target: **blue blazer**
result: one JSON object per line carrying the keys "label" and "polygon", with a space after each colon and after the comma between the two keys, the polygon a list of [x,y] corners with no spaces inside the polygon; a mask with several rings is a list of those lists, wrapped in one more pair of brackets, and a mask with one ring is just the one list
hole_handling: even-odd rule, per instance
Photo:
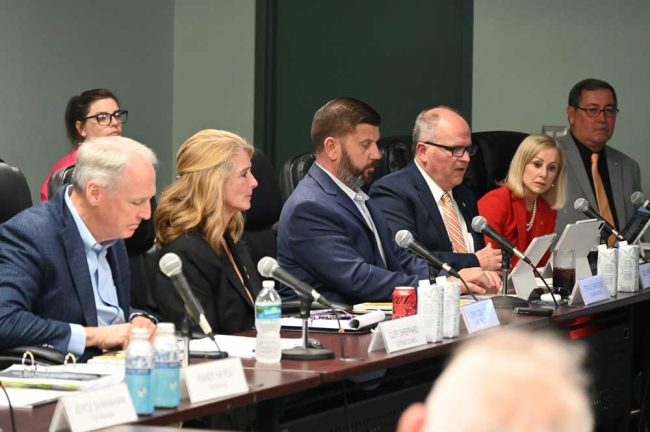
{"label": "blue blazer", "polygon": [[418,279],[429,279],[429,269],[424,261],[396,245],[390,231],[380,211],[368,200],[366,204],[374,222],[384,250],[387,266],[383,262],[373,232],[367,225],[356,205],[333,181],[320,167],[314,164],[284,205],[280,218],[278,232],[278,258],[280,266],[310,285],[331,301],[352,304],[368,301],[389,301],[395,286],[417,286]]}
{"label": "blue blazer", "polygon": [[[437,205],[428,185],[417,167],[415,161],[411,161],[407,166],[400,170],[383,177],[372,184],[369,194],[376,204],[382,211],[394,234],[403,229],[409,230],[418,241],[444,261],[457,269],[481,266],[475,254],[458,254],[453,252],[451,243]],[[470,189],[462,184],[452,189],[453,195],[473,239],[475,251],[485,247],[483,236],[473,232],[471,228],[471,220],[478,215],[477,201]]]}
{"label": "blue blazer", "polygon": [[[66,353],[70,335],[69,322],[86,326],[97,326],[97,314],[92,286],[82,240],[71,214],[64,201],[65,187],[51,199],[24,211],[0,226],[0,349],[24,345],[45,345]],[[120,240],[110,247],[107,255],[116,287],[119,304],[128,320],[129,315],[130,283],[127,255],[124,242]]]}

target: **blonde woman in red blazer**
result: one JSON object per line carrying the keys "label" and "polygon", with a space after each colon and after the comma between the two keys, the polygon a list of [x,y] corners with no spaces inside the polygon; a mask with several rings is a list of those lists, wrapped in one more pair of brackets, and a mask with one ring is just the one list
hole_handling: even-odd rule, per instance
{"label": "blonde woman in red blazer", "polygon": [[[563,207],[566,195],[566,178],[564,157],[554,138],[544,135],[533,134],[524,139],[518,148],[511,162],[507,176],[500,187],[487,193],[478,202],[479,213],[486,218],[487,222],[523,252],[535,237],[555,232],[557,210]],[[491,243],[496,248],[500,247],[486,236],[484,241]],[[510,265],[516,264],[517,259],[513,257]],[[546,263],[547,256],[540,263]]]}

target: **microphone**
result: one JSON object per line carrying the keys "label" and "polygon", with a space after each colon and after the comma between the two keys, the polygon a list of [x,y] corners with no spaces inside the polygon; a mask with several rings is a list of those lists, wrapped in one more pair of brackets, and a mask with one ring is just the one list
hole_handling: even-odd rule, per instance
{"label": "microphone", "polygon": [[591,218],[597,219],[603,222],[603,229],[607,234],[615,236],[619,240],[625,240],[625,238],[607,221],[597,212],[590,206],[588,201],[584,198],[577,198],[574,203],[574,209],[583,213],[587,216]]}
{"label": "microphone", "polygon": [[399,247],[408,249],[417,255],[421,257],[431,265],[437,268],[445,271],[449,274],[460,279],[461,277],[456,270],[446,263],[441,260],[416,240],[411,232],[407,230],[399,230],[395,236],[395,241]]}
{"label": "microphone", "polygon": [[480,215],[473,218],[471,225],[472,229],[477,233],[486,235],[498,243],[501,248],[516,256],[534,268],[534,266],[529,258],[515,247],[510,241],[505,238],[492,227],[488,224],[486,219]]}
{"label": "microphone", "polygon": [[266,256],[259,260],[257,268],[259,273],[266,278],[272,278],[277,280],[292,288],[298,292],[312,299],[328,308],[335,309],[335,306],[309,285],[294,276],[286,270],[281,267],[274,258]]}
{"label": "microphone", "polygon": [[635,208],[637,208],[645,204],[649,202],[647,201],[644,202],[645,198],[643,192],[638,191],[634,191],[636,192],[633,192],[630,199]]}
{"label": "microphone", "polygon": [[182,270],[182,263],[179,257],[174,253],[167,253],[159,260],[159,267],[162,273],[166,276],[171,279],[172,283],[185,304],[186,311],[193,321],[197,323],[205,334],[212,337],[213,333],[212,329],[205,316],[203,308],[191,290]]}

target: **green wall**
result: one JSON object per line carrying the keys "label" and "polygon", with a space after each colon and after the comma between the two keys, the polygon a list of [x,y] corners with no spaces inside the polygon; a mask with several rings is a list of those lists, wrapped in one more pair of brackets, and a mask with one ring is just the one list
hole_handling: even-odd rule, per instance
{"label": "green wall", "polygon": [[[265,122],[258,122],[257,136],[270,140],[275,152],[274,158],[278,167],[288,158],[301,152],[313,150],[309,135],[311,119],[315,111],[327,101],[338,96],[352,96],[368,102],[383,116],[381,135],[410,134],[415,117],[423,108],[442,103],[455,107],[467,114],[471,112],[471,59],[471,28],[472,2],[464,0],[451,2],[442,0],[354,0],[281,0],[266,5],[267,46],[258,45],[258,52],[264,50],[270,61],[266,72],[270,78],[266,80],[265,104],[258,101],[256,115],[265,117]],[[262,22],[258,17],[258,29]]]}
{"label": "green wall", "polygon": [[166,149],[170,144],[172,118],[173,0],[114,0],[109,3],[83,0],[40,1],[36,0],[0,0],[0,158],[20,168],[27,177],[35,202],[40,201],[39,193],[41,182],[55,161],[70,150],[63,124],[64,107],[70,97],[90,88],[105,87],[112,89],[121,100],[122,106],[130,111],[129,121],[125,127],[124,134],[151,146],[161,158],[161,171],[169,171],[170,160]]}

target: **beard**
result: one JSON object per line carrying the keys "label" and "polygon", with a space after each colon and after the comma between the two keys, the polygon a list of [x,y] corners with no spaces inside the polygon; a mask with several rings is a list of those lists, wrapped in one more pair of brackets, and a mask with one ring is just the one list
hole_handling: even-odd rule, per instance
{"label": "beard", "polygon": [[340,164],[337,171],[337,176],[346,186],[355,191],[359,191],[362,187],[368,183],[368,179],[365,173],[365,169],[370,168],[372,165],[363,169],[356,168],[353,164],[344,146],[342,151]]}

